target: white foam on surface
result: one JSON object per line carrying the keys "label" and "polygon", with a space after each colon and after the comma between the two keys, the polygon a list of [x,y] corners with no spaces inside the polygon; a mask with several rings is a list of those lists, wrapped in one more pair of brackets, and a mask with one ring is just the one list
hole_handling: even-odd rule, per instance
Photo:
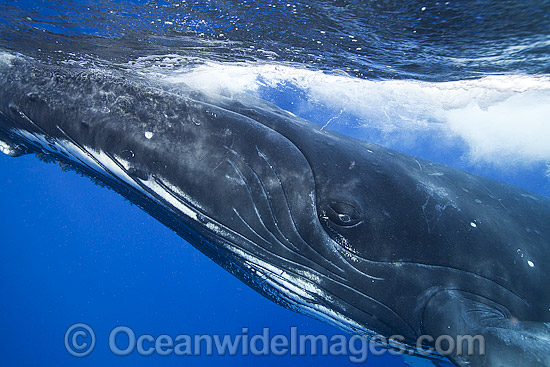
{"label": "white foam on surface", "polygon": [[538,161],[544,161],[550,159],[550,90],[535,92],[531,91],[514,94],[504,101],[496,103],[483,109],[477,104],[472,102],[465,107],[457,110],[449,111],[446,117],[449,129],[467,141],[470,147],[470,154],[473,159],[492,161],[505,161],[515,163]]}
{"label": "white foam on surface", "polygon": [[14,56],[16,55],[6,52],[1,52],[0,50],[0,63],[7,64],[5,65],[11,66],[12,61],[18,56]]}
{"label": "white foam on surface", "polygon": [[[386,133],[423,134],[427,131],[437,131],[443,136],[460,138],[466,144],[469,160],[500,164],[527,164],[550,160],[550,76],[509,75],[488,76],[478,79],[436,83],[410,80],[366,80],[338,74],[330,74],[293,65],[273,64],[233,64],[208,62],[194,69],[174,70],[162,77],[171,83],[183,83],[192,88],[211,93],[258,93],[262,87],[277,88],[290,85],[305,92],[309,103],[319,103],[328,108],[337,111],[335,116],[326,117],[332,123],[342,111],[358,117],[361,125]],[[323,126],[327,121],[318,121]]]}

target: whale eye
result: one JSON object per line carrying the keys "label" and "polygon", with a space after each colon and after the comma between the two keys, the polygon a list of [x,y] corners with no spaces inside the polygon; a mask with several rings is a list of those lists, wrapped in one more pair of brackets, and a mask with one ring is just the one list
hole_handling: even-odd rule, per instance
{"label": "whale eye", "polygon": [[329,204],[326,213],[331,222],[337,225],[342,226],[354,226],[362,221],[362,216],[357,207],[349,202],[338,201],[334,201]]}

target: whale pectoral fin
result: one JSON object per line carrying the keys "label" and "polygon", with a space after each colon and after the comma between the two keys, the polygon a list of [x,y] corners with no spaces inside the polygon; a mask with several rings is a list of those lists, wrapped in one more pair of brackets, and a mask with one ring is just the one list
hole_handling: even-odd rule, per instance
{"label": "whale pectoral fin", "polygon": [[[456,341],[455,348],[449,348],[451,354],[447,356],[457,366],[511,367],[516,366],[550,366],[550,323],[519,321],[508,315],[492,302],[464,292],[453,290],[445,290],[437,293],[428,301],[423,314],[423,332],[435,339],[443,335],[450,336],[442,338]],[[443,345],[442,349],[447,351],[447,346]]]}

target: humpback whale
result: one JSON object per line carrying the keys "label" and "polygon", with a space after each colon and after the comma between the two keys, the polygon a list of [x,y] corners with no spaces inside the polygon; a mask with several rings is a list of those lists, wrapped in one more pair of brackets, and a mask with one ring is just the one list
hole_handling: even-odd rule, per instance
{"label": "humpback whale", "polygon": [[429,348],[438,337],[482,336],[485,342],[483,353],[450,352],[448,358],[458,366],[550,365],[550,198],[526,190],[325,130],[284,110],[251,96],[214,96],[181,86],[163,85],[122,71],[96,71],[68,65],[46,64],[21,55],[11,55],[0,60],[0,150],[12,157],[29,153],[64,164],[113,189],[165,224],[232,274],[263,295],[286,308],[317,318],[348,332],[366,335],[399,336],[401,345],[416,346],[420,336],[432,336],[424,342]]}

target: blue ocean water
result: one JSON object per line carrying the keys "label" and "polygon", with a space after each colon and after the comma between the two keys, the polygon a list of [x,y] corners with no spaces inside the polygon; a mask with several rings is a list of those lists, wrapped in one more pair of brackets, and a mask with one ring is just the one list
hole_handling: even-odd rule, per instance
{"label": "blue ocean water", "polygon": [[[317,1],[238,1],[115,1],[10,1],[0,4],[0,52],[27,55],[45,63],[72,64],[101,69],[122,69],[171,83],[220,92],[254,94],[329,129],[506,182],[550,196],[550,1]],[[351,365],[347,356],[249,356],[145,357],[135,353],[125,357],[114,356],[108,347],[108,335],[115,326],[130,326],[138,335],[237,334],[247,327],[251,334],[261,334],[263,328],[288,336],[293,325],[303,334],[333,335],[341,332],[312,319],[281,308],[249,289],[162,225],[112,191],[93,184],[90,180],[29,156],[14,158],[0,156],[0,201],[3,255],[0,262],[0,365],[259,365]],[[64,347],[64,332],[74,323],[90,324],[97,336],[97,347],[88,357],[74,358]],[[426,360],[389,356],[369,357],[364,366],[428,366]]]}

